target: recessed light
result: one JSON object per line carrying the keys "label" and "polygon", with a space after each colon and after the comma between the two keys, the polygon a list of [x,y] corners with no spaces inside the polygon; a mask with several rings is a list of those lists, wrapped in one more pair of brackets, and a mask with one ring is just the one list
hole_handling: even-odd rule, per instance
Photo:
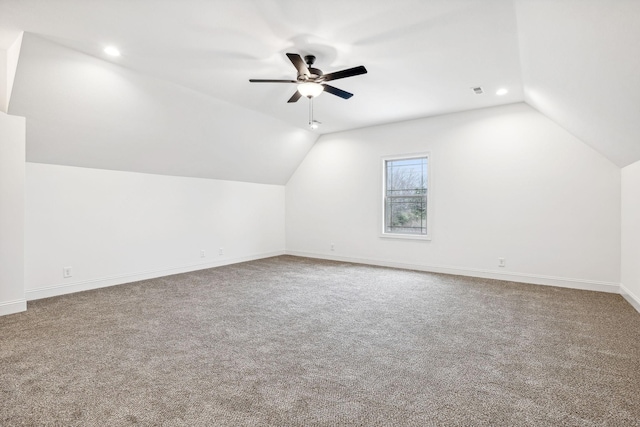
{"label": "recessed light", "polygon": [[112,56],[117,57],[121,55],[119,50],[116,47],[112,46],[108,46],[104,48],[104,52],[109,55]]}
{"label": "recessed light", "polygon": [[505,88],[499,88],[501,89],[497,90],[496,95],[501,96],[502,96],[508,93],[508,90]]}

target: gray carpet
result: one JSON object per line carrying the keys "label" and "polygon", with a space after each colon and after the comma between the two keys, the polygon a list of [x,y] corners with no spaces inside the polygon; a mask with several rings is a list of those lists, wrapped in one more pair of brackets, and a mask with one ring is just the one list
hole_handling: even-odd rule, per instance
{"label": "gray carpet", "polygon": [[374,267],[283,256],[31,302],[27,312],[0,318],[0,425],[5,426],[236,426],[343,425],[366,426],[635,426],[640,425],[640,315],[618,295]]}

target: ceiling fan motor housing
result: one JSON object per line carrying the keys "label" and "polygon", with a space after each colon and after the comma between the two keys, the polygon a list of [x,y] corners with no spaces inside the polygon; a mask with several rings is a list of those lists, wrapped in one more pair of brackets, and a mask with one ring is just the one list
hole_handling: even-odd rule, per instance
{"label": "ceiling fan motor housing", "polygon": [[299,82],[300,81],[314,81],[323,75],[323,73],[320,69],[311,67],[315,62],[316,58],[313,54],[304,56],[304,60],[307,65],[308,70],[310,75],[308,76],[304,74],[299,74],[297,78]]}
{"label": "ceiling fan motor housing", "polygon": [[313,81],[322,76],[322,70],[315,68],[311,67],[316,61],[315,55],[305,55],[304,60],[307,64],[307,68],[309,71],[310,76],[298,75],[298,81],[302,76],[302,79],[306,81],[310,80]]}
{"label": "ceiling fan motor housing", "polygon": [[323,73],[320,69],[309,67],[308,69],[310,74],[309,76],[303,75],[305,74],[298,75],[298,80],[309,81],[314,81],[323,75]]}

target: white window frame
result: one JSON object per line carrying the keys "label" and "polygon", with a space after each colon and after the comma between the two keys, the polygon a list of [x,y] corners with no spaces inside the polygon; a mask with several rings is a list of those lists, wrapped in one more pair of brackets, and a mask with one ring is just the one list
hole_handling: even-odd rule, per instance
{"label": "white window frame", "polygon": [[[381,225],[380,237],[385,238],[430,241],[432,238],[432,202],[431,204],[433,190],[432,173],[431,174],[433,157],[430,152],[421,152],[401,155],[385,156],[381,158],[381,194],[380,227]],[[417,235],[397,233],[391,233],[386,231],[386,216],[385,214],[387,191],[386,185],[387,161],[415,159],[414,158],[427,158],[427,192],[426,196],[427,210],[426,212],[427,218],[426,226],[427,230],[427,234],[421,235]]]}

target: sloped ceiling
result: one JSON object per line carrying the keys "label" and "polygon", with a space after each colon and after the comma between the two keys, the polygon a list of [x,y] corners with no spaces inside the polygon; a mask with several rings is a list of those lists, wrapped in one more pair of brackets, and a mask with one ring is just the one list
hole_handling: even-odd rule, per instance
{"label": "sloped ceiling", "polygon": [[624,166],[640,160],[640,0],[517,0],[516,7],[525,101],[591,146],[619,166]]}
{"label": "sloped ceiling", "polygon": [[[161,92],[156,101],[171,102],[160,81],[191,89],[195,102],[182,93],[182,104],[195,115],[203,102],[211,108],[225,111],[224,119],[209,123],[210,132],[223,132],[224,138],[207,138],[221,147],[216,155],[230,168],[241,166],[229,160],[240,151],[231,142],[233,130],[261,127],[255,134],[237,134],[243,142],[242,152],[263,154],[270,146],[262,138],[302,140],[302,148],[283,163],[272,157],[272,168],[283,169],[281,176],[247,175],[241,179],[259,182],[282,182],[319,134],[497,105],[526,101],[621,167],[640,159],[640,88],[639,84],[640,2],[635,0],[436,0],[326,0],[322,2],[303,0],[139,0],[127,2],[103,0],[3,0],[0,4],[0,48],[6,47],[21,30],[31,33],[22,49],[32,52],[30,78],[18,76],[10,106],[10,112],[32,116],[41,93],[57,91],[33,80],[58,84],[59,75],[38,75],[39,63],[48,51],[67,56],[56,45],[82,53],[95,68],[100,64],[112,71],[122,69],[128,81],[143,85],[149,93]],[[286,104],[296,86],[283,84],[249,84],[248,78],[295,78],[295,70],[284,53],[316,54],[317,66],[327,72],[364,64],[369,74],[337,81],[333,84],[356,95],[346,101],[325,93],[314,101],[316,118],[324,123],[314,134],[307,130],[308,101]],[[210,154],[197,145],[197,135],[175,144],[167,138],[166,148],[157,152],[157,174],[179,161],[200,171],[198,176],[236,178],[229,171],[202,165]],[[153,138],[142,138],[143,144],[127,137],[130,152],[119,146],[101,162],[117,169],[141,168],[144,161],[124,163],[131,151],[150,153]],[[61,104],[65,106],[60,115],[74,116],[75,109],[50,95],[48,109],[38,106],[38,122],[50,120],[40,131],[43,139],[55,122],[52,111]],[[65,161],[52,145],[44,142],[29,151],[29,159],[52,163]],[[83,140],[90,147],[57,146],[59,152],[78,153],[78,161],[100,168],[100,155],[91,155],[90,141]],[[198,127],[215,113],[205,108],[197,120],[175,117],[172,133],[185,126]],[[96,127],[108,128],[113,124],[99,118],[116,114],[117,104],[92,116]],[[101,50],[108,44],[116,44],[123,53],[118,59],[107,58]],[[149,77],[153,82],[146,86],[128,72]],[[477,96],[469,88],[482,85],[486,93]],[[129,119],[137,118],[136,108],[125,108]],[[504,86],[510,93],[499,97],[494,92]],[[244,167],[259,167],[256,159]],[[84,121],[91,110],[85,104]],[[288,152],[281,146],[277,153]]]}
{"label": "sloped ceiling", "polygon": [[318,137],[313,132],[289,125],[268,115],[220,100],[165,81],[143,75],[65,47],[30,33],[25,32],[9,113],[27,117],[27,161],[95,168],[284,185]]}

